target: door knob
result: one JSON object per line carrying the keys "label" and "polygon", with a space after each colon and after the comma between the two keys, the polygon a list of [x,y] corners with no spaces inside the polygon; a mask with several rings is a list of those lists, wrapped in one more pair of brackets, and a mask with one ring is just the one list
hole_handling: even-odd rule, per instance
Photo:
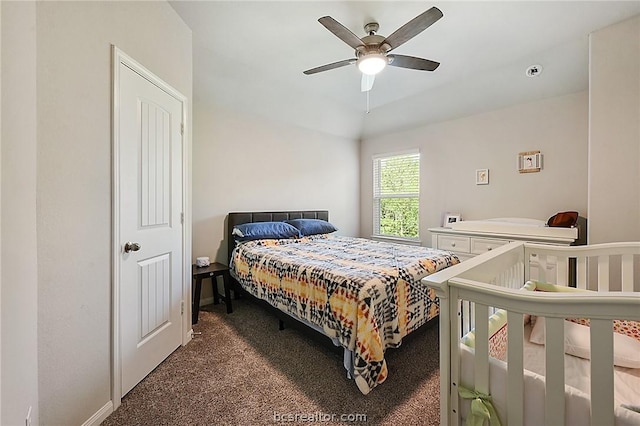
{"label": "door knob", "polygon": [[127,253],[131,252],[132,251],[136,251],[140,250],[141,247],[139,243],[133,242],[126,242],[124,246],[124,252]]}

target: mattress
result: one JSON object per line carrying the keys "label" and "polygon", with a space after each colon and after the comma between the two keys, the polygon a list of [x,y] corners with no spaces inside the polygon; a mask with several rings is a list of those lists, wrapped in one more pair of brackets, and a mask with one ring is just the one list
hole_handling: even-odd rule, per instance
{"label": "mattress", "polygon": [[403,337],[439,314],[435,292],[419,283],[421,278],[459,262],[458,258],[449,252],[427,248],[332,235],[319,235],[298,239],[276,240],[260,240],[241,243],[235,248],[231,261],[232,274],[247,292],[298,319],[318,326],[324,333],[354,354],[353,376],[360,391],[365,394],[386,379],[388,371],[384,355],[385,349],[400,346]]}
{"label": "mattress", "polygon": [[[523,353],[525,389],[525,417],[527,425],[535,425],[544,424],[544,386],[545,364],[545,346],[529,342],[532,327],[528,323],[524,328],[524,342]],[[565,354],[565,370],[567,425],[581,425],[590,424],[588,400],[590,393],[590,360]],[[640,425],[640,414],[619,405],[624,404],[638,406],[640,383],[640,370],[615,366],[614,371],[614,397],[616,404],[616,425]],[[507,372],[507,363],[501,360],[490,357],[490,390],[494,405],[501,419],[505,419],[507,410],[505,385]],[[462,373],[462,383],[470,383],[473,376],[474,364],[474,350],[461,343]],[[463,403],[463,419],[468,415],[468,408]]]}

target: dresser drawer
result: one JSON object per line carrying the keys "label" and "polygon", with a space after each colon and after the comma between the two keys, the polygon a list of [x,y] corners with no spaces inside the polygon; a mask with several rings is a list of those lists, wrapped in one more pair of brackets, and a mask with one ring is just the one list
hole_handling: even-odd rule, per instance
{"label": "dresser drawer", "polygon": [[438,235],[438,249],[450,251],[470,253],[470,237],[455,236],[443,235]]}
{"label": "dresser drawer", "polygon": [[471,238],[471,253],[476,254],[481,254],[503,245],[508,243],[510,240],[491,239],[475,238]]}

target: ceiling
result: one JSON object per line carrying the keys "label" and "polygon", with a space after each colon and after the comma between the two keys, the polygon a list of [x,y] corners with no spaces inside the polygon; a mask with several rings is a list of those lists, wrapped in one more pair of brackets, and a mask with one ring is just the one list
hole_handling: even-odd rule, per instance
{"label": "ceiling", "polygon": [[[193,31],[194,101],[245,112],[251,116],[261,116],[289,124],[353,139],[358,139],[493,110],[519,103],[586,90],[588,83],[588,34],[640,13],[640,1],[535,1],[472,2],[452,1],[420,2],[388,1],[172,1],[171,5]],[[328,14],[360,37],[364,36],[364,24],[374,21],[380,24],[378,35],[388,36],[405,23],[433,6],[439,7],[444,17],[393,52],[437,61],[442,64],[434,73],[389,67],[377,76],[369,97],[360,91],[360,74],[355,65],[348,66],[312,75],[303,75],[302,70],[354,57],[353,49],[331,33],[316,20]],[[525,76],[526,67],[541,64],[544,71],[535,79]]]}

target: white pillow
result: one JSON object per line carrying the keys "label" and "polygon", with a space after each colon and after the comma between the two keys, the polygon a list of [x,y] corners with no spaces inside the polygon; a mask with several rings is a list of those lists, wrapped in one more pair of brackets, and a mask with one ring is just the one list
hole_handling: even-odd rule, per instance
{"label": "white pillow", "polygon": [[[590,327],[564,320],[564,335],[565,353],[586,359],[590,359]],[[618,333],[613,333],[614,339],[614,365],[631,368],[640,368],[640,342],[629,336]],[[530,336],[529,342],[544,345],[545,343],[545,317],[538,317]]]}

